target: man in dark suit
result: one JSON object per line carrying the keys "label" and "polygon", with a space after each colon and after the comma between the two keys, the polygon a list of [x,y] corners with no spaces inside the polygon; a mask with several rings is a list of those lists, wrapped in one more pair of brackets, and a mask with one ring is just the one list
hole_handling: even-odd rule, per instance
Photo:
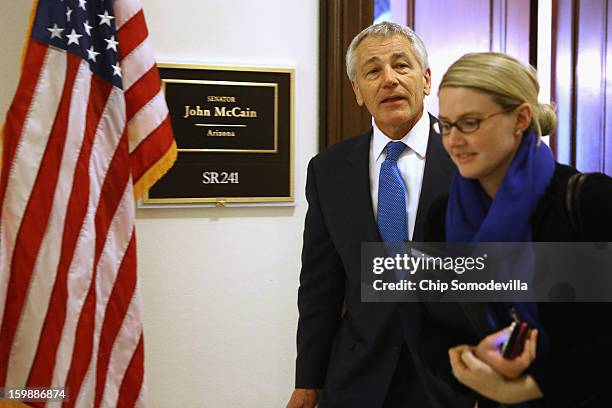
{"label": "man in dark suit", "polygon": [[[422,305],[414,303],[363,303],[360,299],[360,243],[395,240],[385,238],[386,228],[400,226],[399,236],[416,241],[422,239],[423,225],[429,206],[435,197],[447,192],[453,167],[442,147],[440,137],[431,128],[434,118],[424,111],[423,98],[430,93],[431,79],[424,45],[411,29],[385,22],[367,28],[354,38],[347,53],[347,71],[359,105],[365,105],[374,118],[374,127],[367,132],[333,146],[314,157],[309,163],[306,190],[309,207],[306,216],[298,304],[300,312],[297,335],[296,386],[287,408],[321,408],[371,408],[438,407],[435,395],[449,390],[434,388],[433,360],[446,361],[442,375],[451,375],[445,347],[434,348],[443,351],[443,356],[421,356]],[[387,182],[382,177],[387,159],[392,160],[393,172],[401,174],[403,195],[397,205],[389,205],[385,191]],[[401,207],[399,216],[383,226],[384,211],[393,211]],[[401,148],[390,158],[391,141]]]}

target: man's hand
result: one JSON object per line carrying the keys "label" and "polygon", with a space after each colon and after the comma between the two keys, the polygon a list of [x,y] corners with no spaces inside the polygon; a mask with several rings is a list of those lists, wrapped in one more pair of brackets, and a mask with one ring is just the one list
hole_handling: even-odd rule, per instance
{"label": "man's hand", "polygon": [[510,329],[507,328],[490,335],[483,339],[476,347],[474,352],[477,357],[495,369],[495,370],[508,379],[518,379],[536,358],[537,330],[535,329],[530,330],[528,337],[525,342],[523,349],[520,355],[513,359],[504,358],[498,348],[510,334]]}
{"label": "man's hand", "polygon": [[317,403],[318,396],[317,395],[317,390],[313,389],[298,389],[300,388],[294,390],[290,399],[287,405],[287,408],[315,408]]}

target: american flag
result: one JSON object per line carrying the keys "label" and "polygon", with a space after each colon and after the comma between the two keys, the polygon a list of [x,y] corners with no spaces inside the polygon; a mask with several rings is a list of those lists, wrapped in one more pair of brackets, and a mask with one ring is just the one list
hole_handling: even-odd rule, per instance
{"label": "american flag", "polygon": [[[145,396],[141,307],[137,288],[134,196],[138,197],[170,168],[176,157],[176,148],[141,5],[138,0],[40,0],[33,5],[31,30],[24,56],[22,75],[3,130],[0,182],[0,387],[66,387],[70,397],[63,407],[146,407]],[[37,406],[59,407],[62,403],[31,403]]]}

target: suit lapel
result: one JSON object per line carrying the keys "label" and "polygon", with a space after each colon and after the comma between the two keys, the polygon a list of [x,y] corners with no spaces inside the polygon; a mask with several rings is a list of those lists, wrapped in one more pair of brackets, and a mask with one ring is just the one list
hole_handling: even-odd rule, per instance
{"label": "suit lapel", "polygon": [[344,192],[345,198],[348,202],[347,208],[350,213],[349,219],[353,220],[352,224],[361,239],[361,242],[374,242],[381,241],[376,224],[372,206],[369,167],[370,144],[372,135],[372,128],[367,132],[358,136],[355,144],[347,156],[343,170],[345,174],[343,178],[345,180],[344,187]]}
{"label": "suit lapel", "polygon": [[441,140],[441,136],[433,130],[433,124],[437,119],[430,115],[430,128],[425,165],[417,214],[413,236],[413,241],[419,241],[423,239],[424,225],[430,207],[434,200],[439,196],[448,193],[450,183],[455,167],[443,147]]}

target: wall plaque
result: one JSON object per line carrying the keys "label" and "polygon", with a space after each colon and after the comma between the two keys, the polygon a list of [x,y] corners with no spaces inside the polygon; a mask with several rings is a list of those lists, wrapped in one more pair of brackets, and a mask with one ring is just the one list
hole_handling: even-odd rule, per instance
{"label": "wall plaque", "polygon": [[158,65],[178,149],[177,161],[167,174],[160,179],[148,192],[143,199],[143,205],[213,203],[220,205],[239,203],[293,202],[293,113],[294,69],[199,66],[161,63]]}

